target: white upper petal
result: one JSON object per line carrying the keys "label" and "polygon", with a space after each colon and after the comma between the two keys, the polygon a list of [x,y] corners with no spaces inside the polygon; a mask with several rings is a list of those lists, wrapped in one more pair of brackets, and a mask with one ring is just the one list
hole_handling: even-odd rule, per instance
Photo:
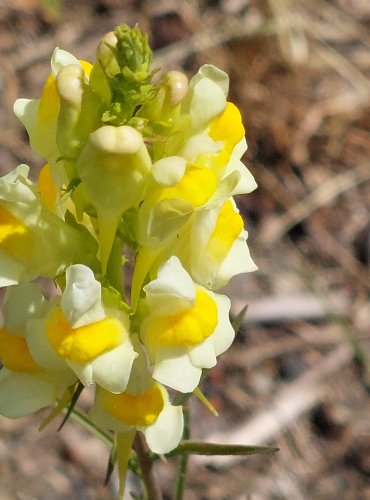
{"label": "white upper petal", "polygon": [[180,181],[184,174],[186,169],[186,160],[179,156],[171,156],[159,160],[153,164],[151,172],[154,178],[158,184],[165,186],[174,186]]}
{"label": "white upper petal", "polygon": [[191,278],[182,266],[178,258],[172,255],[159,270],[157,279],[151,282],[143,288],[146,293],[149,306],[153,314],[158,315],[175,314],[188,309],[193,306],[195,298],[195,287]]}
{"label": "white upper petal", "polygon": [[56,77],[60,70],[64,67],[73,64],[79,64],[78,59],[70,53],[58,47],[56,47],[53,52],[51,59],[51,68],[53,76]]}
{"label": "white upper petal", "polygon": [[9,287],[6,292],[3,304],[3,312],[6,328],[10,331],[25,327],[28,321],[32,318],[40,318],[46,314],[48,308],[48,304],[39,287],[32,283],[24,283],[17,286]]}
{"label": "white upper petal", "polygon": [[101,284],[95,278],[91,269],[86,266],[80,264],[76,264],[69,267],[66,272],[66,286],[61,301],[61,306],[65,317],[72,328],[77,328],[101,320],[106,316],[101,301]]}
{"label": "white upper petal", "polygon": [[229,79],[227,74],[213,65],[205,65],[200,68],[198,72],[191,80],[189,84],[189,90],[187,95],[182,104],[182,110],[185,114],[189,113],[191,118],[193,129],[198,130],[208,125],[210,121],[222,112],[226,105],[226,98],[229,86]]}
{"label": "white upper petal", "polygon": [[220,152],[221,148],[219,144],[211,139],[207,133],[202,133],[190,137],[186,142],[180,152],[181,156],[185,158],[188,162],[192,162],[196,161],[197,157],[204,154],[216,154]]}
{"label": "white upper petal", "polygon": [[211,80],[206,77],[197,83],[194,88],[194,93],[190,108],[190,114],[194,130],[198,130],[207,126],[213,118],[222,113],[226,105],[226,98],[221,88]]}
{"label": "white upper petal", "polygon": [[37,121],[38,112],[40,104],[40,99],[26,99],[22,98],[15,101],[13,108],[15,114],[24,126],[29,134],[33,131],[36,125]]}

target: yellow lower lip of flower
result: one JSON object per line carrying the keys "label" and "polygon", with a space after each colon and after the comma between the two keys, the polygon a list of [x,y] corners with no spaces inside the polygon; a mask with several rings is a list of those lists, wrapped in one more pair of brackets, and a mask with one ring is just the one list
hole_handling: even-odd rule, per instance
{"label": "yellow lower lip of flower", "polygon": [[152,316],[149,320],[145,330],[145,341],[152,349],[161,346],[193,346],[200,343],[207,338],[214,332],[218,322],[218,315],[216,303],[206,292],[199,288],[196,290],[196,297],[194,306],[190,309],[181,313],[164,317]]}
{"label": "yellow lower lip of flower", "polygon": [[239,213],[236,212],[230,200],[227,200],[222,207],[219,213],[216,224],[208,243],[205,252],[208,257],[209,258],[217,262],[222,262],[230,250],[233,244],[243,230],[243,220]]}
{"label": "yellow lower lip of flower", "polygon": [[215,173],[211,170],[205,167],[191,164],[187,166],[185,174],[176,186],[172,187],[164,188],[161,195],[161,199],[168,199],[175,198],[183,200],[190,203],[193,207],[199,207],[206,203],[216,190],[217,184],[217,179]]}
{"label": "yellow lower lip of flower", "polygon": [[124,342],[127,338],[127,334],[121,322],[115,318],[108,318],[77,328],[73,329],[68,323],[62,312],[59,308],[55,308],[47,321],[46,328],[48,340],[53,349],[62,357],[76,363],[86,363],[92,361],[101,354],[113,349]]}
{"label": "yellow lower lip of flower", "polygon": [[236,144],[237,144],[241,141],[245,134],[245,130],[242,123],[241,115],[237,107],[232,102],[228,102],[224,111],[224,112],[213,121],[210,128],[209,134],[212,139],[216,141],[224,141],[228,150],[232,150]]}
{"label": "yellow lower lip of flower", "polygon": [[42,370],[35,362],[31,356],[25,339],[24,337],[12,335],[5,329],[0,329],[0,357],[4,367],[14,372],[27,373],[35,373]]}
{"label": "yellow lower lip of flower", "polygon": [[103,402],[103,409],[125,425],[140,426],[147,426],[154,423],[164,408],[164,400],[163,389],[157,384],[153,384],[147,391],[142,394],[137,396],[124,392],[120,394],[114,394],[107,392],[104,397]]}
{"label": "yellow lower lip of flower", "polygon": [[30,229],[19,219],[13,215],[5,208],[0,206],[0,249],[4,251],[9,255],[14,258],[21,261],[27,260],[31,254],[34,244],[34,237]]}

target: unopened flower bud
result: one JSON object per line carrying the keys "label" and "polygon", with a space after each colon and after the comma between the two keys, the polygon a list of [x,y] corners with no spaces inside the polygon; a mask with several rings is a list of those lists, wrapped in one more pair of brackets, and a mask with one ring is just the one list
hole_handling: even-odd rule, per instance
{"label": "unopened flower bud", "polygon": [[80,156],[77,165],[78,173],[84,186],[87,198],[97,210],[102,264],[104,269],[107,264],[115,234],[120,218],[125,211],[139,203],[151,168],[151,160],[141,135],[138,131],[128,126],[115,127],[111,126],[103,126],[92,133]]}
{"label": "unopened flower bud", "polygon": [[116,50],[117,38],[113,31],[111,31],[104,36],[101,40],[97,48],[96,58],[102,68],[104,72],[107,77],[113,77],[120,72],[116,57]]}
{"label": "unopened flower bud", "polygon": [[96,127],[99,111],[95,98],[88,84],[86,75],[81,65],[75,64],[71,64],[61,69],[58,74],[56,80],[56,85],[60,100],[60,112],[58,122],[56,138],[58,147],[62,156],[74,158],[78,155],[79,149],[91,131]]}
{"label": "unopened flower bud", "polygon": [[188,80],[185,74],[179,71],[174,70],[167,73],[166,78],[166,86],[169,91],[168,94],[169,99],[169,103],[174,107],[181,103],[185,96],[188,90]]}

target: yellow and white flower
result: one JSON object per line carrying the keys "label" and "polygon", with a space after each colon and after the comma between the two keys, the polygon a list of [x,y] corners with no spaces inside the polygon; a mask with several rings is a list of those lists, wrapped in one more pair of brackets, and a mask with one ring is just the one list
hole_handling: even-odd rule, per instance
{"label": "yellow and white flower", "polygon": [[246,241],[249,234],[244,229],[244,223],[233,199],[229,198],[221,207],[206,209],[196,212],[190,224],[184,228],[184,234],[180,233],[178,244],[171,249],[178,257],[196,282],[212,290],[218,290],[227,284],[234,275],[255,271],[257,267],[252,259]]}
{"label": "yellow and white flower", "polygon": [[88,87],[88,78],[92,65],[84,61],[79,61],[69,52],[56,48],[51,56],[51,73],[46,82],[40,99],[19,99],[15,102],[14,111],[16,115],[25,127],[29,135],[31,148],[37,153],[45,158],[53,168],[58,159],[63,156],[74,156],[75,151],[86,138],[89,132],[96,126],[97,114],[97,106]]}
{"label": "yellow and white flower", "polygon": [[76,378],[72,371],[62,367],[62,371],[58,371],[58,367],[53,367],[50,371],[46,370],[34,360],[27,345],[26,332],[27,325],[30,320],[40,317],[45,313],[48,306],[46,301],[38,287],[30,282],[19,285],[9,287],[5,295],[3,306],[4,325],[0,330],[0,357],[3,367],[0,371],[0,414],[11,418],[15,418],[29,414],[43,407],[53,405],[67,387],[75,382]]}
{"label": "yellow and white flower", "polygon": [[181,406],[172,406],[169,401],[168,393],[163,386],[151,378],[148,372],[146,356],[137,339],[134,338],[135,349],[140,353],[135,361],[129,383],[126,390],[119,394],[113,394],[97,386],[94,405],[89,414],[93,422],[103,429],[110,430],[125,434],[132,435],[137,431],[143,432],[147,442],[152,451],[159,454],[165,454],[177,447],[183,432],[183,415]]}
{"label": "yellow and white flower", "polygon": [[47,370],[56,365],[67,365],[85,386],[93,383],[97,383],[109,391],[116,393],[122,392],[126,388],[130,375],[132,364],[136,356],[130,339],[129,320],[127,313],[119,309],[105,307],[102,301],[100,284],[94,277],[93,273],[88,267],[81,265],[75,265],[68,268],[66,274],[66,287],[60,300],[56,299],[51,306],[49,312],[43,319],[30,321],[28,327],[27,340],[32,355],[37,362]]}
{"label": "yellow and white flower", "polygon": [[0,179],[0,286],[6,286],[33,279],[38,276],[54,278],[60,274],[69,265],[76,262],[93,262],[95,249],[94,240],[76,229],[71,227],[53,213],[49,211],[37,196],[35,186],[28,179],[29,166],[19,165],[15,170]]}
{"label": "yellow and white flower", "polygon": [[199,285],[195,284],[183,267],[177,257],[172,257],[159,269],[157,278],[144,287],[150,314],[144,319],[140,332],[141,338],[148,352],[149,358],[154,367],[153,372],[153,378],[161,383],[185,393],[193,391],[199,383],[203,369],[215,366],[217,356],[225,351],[231,344],[234,338],[234,331],[229,319],[230,302],[227,296],[214,293]]}

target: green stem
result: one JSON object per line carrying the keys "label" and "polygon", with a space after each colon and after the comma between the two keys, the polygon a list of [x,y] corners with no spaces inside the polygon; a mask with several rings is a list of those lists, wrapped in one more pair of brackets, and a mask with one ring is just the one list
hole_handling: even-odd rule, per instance
{"label": "green stem", "polygon": [[122,300],[125,300],[124,293],[124,289],[122,271],[122,257],[124,244],[123,241],[116,237],[113,242],[112,248],[108,262],[106,274],[109,284],[112,286],[121,294]]}
{"label": "green stem", "polygon": [[162,494],[159,486],[155,476],[153,472],[153,461],[150,455],[150,452],[144,436],[141,432],[137,432],[134,443],[134,448],[136,452],[144,483],[146,491],[146,500],[162,500]]}
{"label": "green stem", "polygon": [[[185,483],[186,476],[188,463],[188,453],[183,453],[185,454],[181,454],[178,460],[178,465],[176,477],[175,481],[174,500],[182,500],[184,495]],[[190,422],[188,404],[183,407],[184,420],[184,424],[183,439],[187,441],[190,437]]]}

